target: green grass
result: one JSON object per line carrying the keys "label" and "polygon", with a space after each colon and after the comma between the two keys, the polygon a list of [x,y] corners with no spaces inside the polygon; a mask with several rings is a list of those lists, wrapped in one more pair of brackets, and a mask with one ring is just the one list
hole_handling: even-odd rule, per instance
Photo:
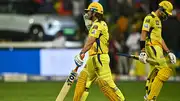
{"label": "green grass", "polygon": [[[0,82],[0,101],[55,101],[55,99],[58,93],[64,82],[38,82],[18,83],[6,83]],[[118,82],[117,84],[124,94],[126,98],[126,101],[143,101],[144,91],[145,93],[144,88],[145,82]],[[180,82],[168,82],[167,84],[166,82],[162,90],[158,99],[158,101],[180,101]],[[106,97],[102,94],[98,87],[99,86],[93,85],[91,89],[90,90],[90,94],[87,101],[108,101]],[[72,88],[66,98],[65,101],[72,101],[73,93],[75,86],[74,84],[72,87]]]}

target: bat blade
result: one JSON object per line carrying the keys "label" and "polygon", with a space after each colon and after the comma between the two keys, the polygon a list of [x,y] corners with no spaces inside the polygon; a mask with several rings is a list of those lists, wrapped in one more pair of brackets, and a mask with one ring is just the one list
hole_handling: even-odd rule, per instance
{"label": "bat blade", "polygon": [[[132,58],[138,60],[139,60],[139,56],[127,54],[121,53],[117,53],[117,55],[124,56],[128,58]],[[151,58],[148,58],[147,61],[148,63],[156,65],[159,65],[159,63]]]}
{"label": "bat blade", "polygon": [[[64,101],[65,98],[69,91],[71,87],[71,86],[76,78],[77,76],[77,72],[79,67],[78,66],[73,70],[72,71],[65,82],[61,90],[56,99],[56,101]],[[81,54],[81,57],[82,61],[85,56],[85,54]]]}
{"label": "bat blade", "polygon": [[127,54],[121,53],[117,53],[117,55],[123,56],[128,58],[132,58],[138,60],[140,58],[138,56]]}
{"label": "bat blade", "polygon": [[77,76],[77,66],[76,69],[73,70],[68,77],[63,86],[61,90],[56,99],[56,101],[64,101],[65,98],[69,91],[71,87],[71,86],[76,78]]}

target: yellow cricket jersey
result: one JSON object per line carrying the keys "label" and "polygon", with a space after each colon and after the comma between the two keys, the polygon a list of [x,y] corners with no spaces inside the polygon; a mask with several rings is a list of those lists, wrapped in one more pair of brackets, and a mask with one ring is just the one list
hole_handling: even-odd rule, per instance
{"label": "yellow cricket jersey", "polygon": [[151,45],[149,46],[157,45],[161,47],[162,47],[162,35],[161,37],[162,27],[161,20],[159,18],[155,13],[156,12],[151,12],[151,14],[147,15],[144,20],[143,24],[142,29],[143,30],[147,31],[148,33],[146,40],[146,45]]}
{"label": "yellow cricket jersey", "polygon": [[89,55],[92,56],[90,55],[103,54],[107,54],[108,52],[109,38],[108,27],[106,23],[107,22],[101,21],[100,22],[96,20],[93,24],[89,31],[89,36],[95,37],[96,38],[96,42],[94,42],[94,43],[90,50],[89,51]]}

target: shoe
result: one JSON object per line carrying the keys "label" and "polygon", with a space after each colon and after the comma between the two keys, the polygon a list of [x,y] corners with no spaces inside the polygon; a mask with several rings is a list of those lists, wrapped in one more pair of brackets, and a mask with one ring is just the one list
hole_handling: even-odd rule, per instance
{"label": "shoe", "polygon": [[148,94],[147,93],[144,97],[144,101],[148,101],[147,96],[148,98]]}

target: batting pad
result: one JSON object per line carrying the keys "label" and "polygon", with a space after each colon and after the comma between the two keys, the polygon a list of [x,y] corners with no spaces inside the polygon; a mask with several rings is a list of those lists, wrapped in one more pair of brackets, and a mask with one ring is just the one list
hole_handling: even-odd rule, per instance
{"label": "batting pad", "polygon": [[88,97],[89,93],[88,91],[84,91],[83,93],[80,101],[86,101],[87,97]]}
{"label": "batting pad", "polygon": [[152,83],[157,75],[157,74],[159,70],[155,68],[155,69],[151,71],[151,72],[148,76],[148,78],[146,82],[146,94],[150,94],[148,93],[150,92]]}
{"label": "batting pad", "polygon": [[73,101],[80,101],[81,97],[82,97],[83,93],[85,90],[86,83],[88,75],[87,72],[86,72],[83,70],[82,70],[78,78],[78,79],[75,90]]}
{"label": "batting pad", "polygon": [[161,69],[160,69],[152,84],[151,90],[148,96],[148,99],[151,100],[156,100],[156,99],[158,96],[160,92],[163,85],[164,81],[167,81],[169,77],[170,77],[172,73],[172,69],[169,68],[169,67],[165,67]]}
{"label": "batting pad", "polygon": [[115,92],[108,84],[106,81],[99,78],[97,78],[97,81],[99,86],[101,90],[104,94],[106,96],[107,96],[110,101],[124,101],[120,99],[120,98]]}
{"label": "batting pad", "polygon": [[165,81],[167,81],[172,74],[173,72],[171,68],[167,67],[160,69],[157,76],[160,80]]}

